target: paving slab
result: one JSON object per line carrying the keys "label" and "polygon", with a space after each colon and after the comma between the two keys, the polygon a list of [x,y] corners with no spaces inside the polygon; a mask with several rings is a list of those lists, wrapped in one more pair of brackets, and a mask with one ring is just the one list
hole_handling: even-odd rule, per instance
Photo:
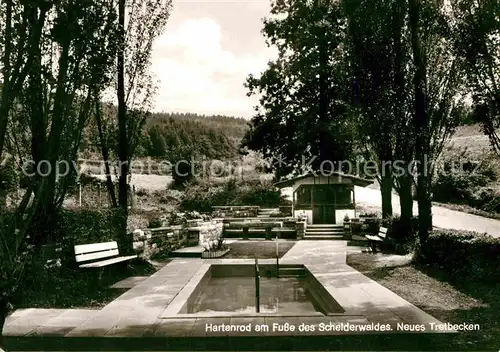
{"label": "paving slab", "polygon": [[69,337],[82,336],[114,336],[118,337],[143,336],[154,333],[154,327],[160,314],[180,290],[184,287],[199,268],[203,265],[204,261],[196,259],[181,259],[172,261],[158,271],[129,290],[102,309],[96,316],[79,325],[65,335]]}
{"label": "paving slab", "polygon": [[109,287],[113,288],[124,289],[129,289],[134,287],[139,283],[143,281],[149,277],[145,276],[136,276],[134,277],[130,277],[120,281]]}
{"label": "paving slab", "polygon": [[[401,323],[416,324],[425,324],[427,332],[434,332],[429,327],[430,323],[439,324],[439,321],[373,280],[372,280],[346,264],[347,241],[299,241],[282,259],[282,263],[295,262],[303,262],[307,268],[327,290],[331,295],[345,310],[349,314],[361,314],[371,321],[375,321],[389,311],[393,313],[388,320],[393,324]],[[336,269],[328,269],[332,267]]]}
{"label": "paving slab", "polygon": [[195,323],[196,319],[162,319],[162,321],[156,326],[152,336],[159,337],[185,337],[190,336],[193,327]]}

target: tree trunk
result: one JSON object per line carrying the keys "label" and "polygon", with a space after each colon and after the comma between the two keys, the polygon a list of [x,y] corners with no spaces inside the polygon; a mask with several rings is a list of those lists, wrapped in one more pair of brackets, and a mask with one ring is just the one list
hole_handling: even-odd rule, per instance
{"label": "tree trunk", "polygon": [[418,162],[417,169],[417,195],[419,218],[419,237],[421,243],[425,243],[429,235],[429,229],[432,228],[431,203],[429,193],[430,169],[428,164],[429,150],[429,140],[428,135],[429,123],[426,108],[426,63],[422,53],[419,29],[420,23],[420,16],[421,0],[409,0],[409,18],[411,33],[411,40],[415,70],[414,81],[415,98],[414,103],[415,112],[414,117],[415,132],[416,136],[415,145],[416,158]]}
{"label": "tree trunk", "polygon": [[4,37],[5,41],[4,45],[3,66],[2,74],[3,78],[3,83],[0,101],[0,158],[2,155],[6,132],[7,132],[8,116],[10,108],[10,104],[8,102],[8,94],[10,87],[10,59],[12,48],[11,50],[12,26],[12,19],[13,5],[11,0],[5,0],[5,22]]}
{"label": "tree trunk", "polygon": [[95,114],[98,131],[99,138],[101,146],[101,151],[105,165],[106,181],[107,190],[111,200],[111,204],[113,208],[116,208],[118,205],[116,198],[115,190],[112,179],[111,174],[109,163],[109,151],[107,143],[104,134],[102,126],[102,117],[100,107],[100,102],[98,96],[96,98],[96,109]]}
{"label": "tree trunk", "polygon": [[382,175],[380,179],[380,188],[382,200],[382,216],[384,219],[387,218],[392,217],[393,213],[392,204],[392,190],[393,186],[392,173],[389,171]]}
{"label": "tree trunk", "polygon": [[411,175],[408,174],[401,176],[399,180],[400,184],[399,196],[400,200],[400,207],[401,221],[409,223],[413,217],[413,205],[412,188],[412,184]]}
{"label": "tree trunk", "polygon": [[8,304],[8,302],[6,298],[2,298],[1,300],[0,298],[0,349],[4,348],[3,328],[4,328],[6,318],[9,311]]}
{"label": "tree trunk", "polygon": [[[328,112],[329,106],[327,66],[328,62],[328,55],[326,41],[326,33],[322,33],[319,45],[319,109],[318,113],[319,117],[319,122],[317,126],[319,127],[318,135],[319,143],[319,162],[328,160],[332,161],[330,157],[332,154],[328,144],[329,139],[327,131],[325,127],[328,122]],[[327,172],[330,170],[322,170]]]}
{"label": "tree trunk", "polygon": [[125,0],[119,0],[118,9],[119,13],[118,18],[122,33],[122,44],[118,51],[117,58],[117,87],[118,109],[119,148],[119,200],[121,229],[118,240],[121,250],[125,253],[129,251],[129,247],[127,244],[127,228],[128,206],[128,189],[127,180],[129,169],[128,161],[129,157],[128,153],[129,147],[127,132],[127,113],[125,103],[124,65],[125,33]]}
{"label": "tree trunk", "polygon": [[377,149],[379,149],[380,163],[379,167],[380,177],[380,188],[382,200],[382,217],[387,218],[392,217],[393,213],[392,201],[393,181],[393,173],[392,166],[393,156],[392,145],[388,140],[387,136],[383,136],[383,139],[387,141]]}

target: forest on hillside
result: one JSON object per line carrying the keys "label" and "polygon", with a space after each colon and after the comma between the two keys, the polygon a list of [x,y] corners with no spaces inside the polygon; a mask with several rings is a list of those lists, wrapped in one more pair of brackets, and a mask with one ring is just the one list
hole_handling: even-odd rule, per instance
{"label": "forest on hillside", "polygon": [[237,153],[239,144],[247,128],[247,121],[241,118],[217,115],[208,116],[191,113],[157,113],[151,115],[146,121],[144,130],[145,134],[138,156],[163,157],[176,157],[180,155],[202,155],[211,159],[224,159],[234,157]]}
{"label": "forest on hillside", "polygon": [[[248,127],[248,121],[242,118],[218,115],[202,115],[194,113],[148,113],[142,126],[140,135],[137,142],[136,157],[166,158],[173,159],[192,155],[203,156],[210,159],[226,159],[236,156],[241,141]],[[82,143],[80,147],[81,156],[88,159],[100,158],[100,140],[94,124],[89,124],[82,138]],[[103,106],[104,116],[104,125],[107,125],[109,143],[113,145],[118,143],[113,136],[112,120],[116,113],[116,106]]]}
{"label": "forest on hillside", "polygon": [[178,121],[187,121],[198,122],[205,126],[221,132],[227,136],[230,139],[239,143],[243,137],[248,127],[248,121],[243,118],[221,115],[208,115],[192,113],[169,113],[163,112],[161,113],[153,113],[148,119],[146,123],[146,127],[157,124],[159,124],[168,119],[174,119]]}

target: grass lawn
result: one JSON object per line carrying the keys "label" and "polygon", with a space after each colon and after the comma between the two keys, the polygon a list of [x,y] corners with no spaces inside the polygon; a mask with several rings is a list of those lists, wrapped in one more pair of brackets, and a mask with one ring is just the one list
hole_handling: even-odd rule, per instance
{"label": "grass lawn", "polygon": [[[231,250],[222,258],[255,258],[256,253],[259,259],[267,259],[276,258],[276,241],[256,240],[242,240],[228,244],[228,245]],[[279,240],[279,249],[278,253],[280,258],[284,256],[297,242],[292,240]]]}
{"label": "grass lawn", "polygon": [[148,276],[155,272],[158,268],[145,261],[137,259],[123,265],[118,264],[104,269],[101,280],[97,282],[97,272],[64,268],[40,269],[26,272],[23,282],[18,291],[19,293],[13,303],[15,309],[22,308],[75,308],[100,309],[128,290],[109,287],[115,283],[131,276]]}
{"label": "grass lawn", "polygon": [[433,205],[443,207],[452,210],[460,211],[466,213],[480,216],[493,219],[500,220],[500,214],[486,211],[480,209],[474,208],[468,205],[462,204],[440,203],[436,202],[432,202]]}
{"label": "grass lawn", "polygon": [[500,286],[493,283],[470,282],[465,278],[453,278],[436,268],[424,267],[417,267],[411,263],[409,257],[379,254],[352,254],[347,256],[347,264],[399,295],[406,300],[443,322],[456,323],[480,323],[480,330],[476,332],[460,332],[452,338],[454,345],[436,345],[435,350],[485,350],[498,349],[500,345],[500,299]]}

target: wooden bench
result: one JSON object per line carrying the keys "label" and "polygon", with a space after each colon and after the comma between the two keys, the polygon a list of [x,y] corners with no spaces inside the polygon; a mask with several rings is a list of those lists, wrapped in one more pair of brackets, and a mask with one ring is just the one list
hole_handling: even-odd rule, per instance
{"label": "wooden bench", "polygon": [[383,227],[380,227],[379,230],[378,234],[373,236],[371,235],[367,235],[365,236],[374,254],[376,251],[377,244],[384,242],[387,236],[387,228]]}
{"label": "wooden bench", "polygon": [[97,243],[92,244],[78,245],[74,245],[75,257],[76,261],[81,269],[90,268],[101,268],[118,263],[125,262],[137,257],[137,255],[125,256],[119,256],[118,246],[116,240],[111,242]]}

